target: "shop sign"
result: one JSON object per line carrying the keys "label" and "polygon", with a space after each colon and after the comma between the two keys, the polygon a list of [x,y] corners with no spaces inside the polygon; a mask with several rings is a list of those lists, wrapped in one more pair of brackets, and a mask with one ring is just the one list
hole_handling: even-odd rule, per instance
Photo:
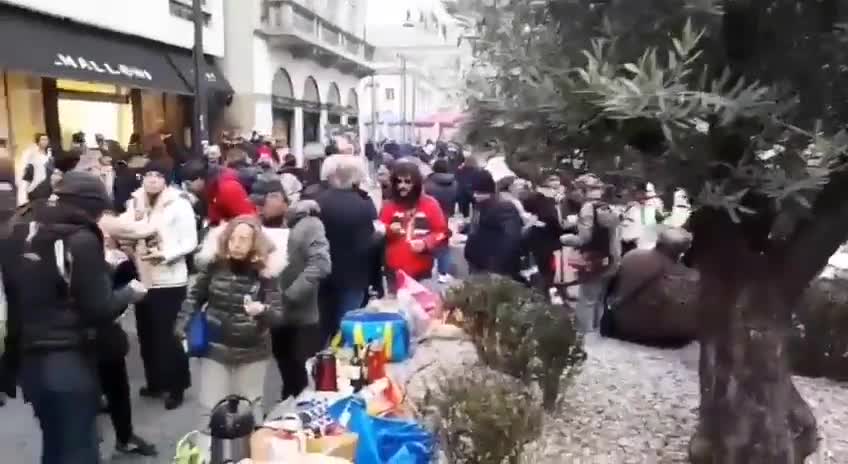
{"label": "shop sign", "polygon": [[53,64],[59,67],[70,68],[93,72],[101,74],[106,74],[120,76],[124,76],[131,79],[138,79],[152,81],[152,76],[150,72],[142,68],[120,64],[109,63],[104,61],[100,62],[80,56],[76,56],[67,54],[57,53],[56,58]]}

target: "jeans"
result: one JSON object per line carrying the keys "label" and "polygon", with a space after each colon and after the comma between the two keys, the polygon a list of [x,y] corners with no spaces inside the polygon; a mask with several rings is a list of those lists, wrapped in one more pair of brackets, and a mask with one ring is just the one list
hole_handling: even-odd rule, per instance
{"label": "jeans", "polygon": [[362,303],[365,298],[367,292],[363,289],[343,289],[339,291],[339,302],[338,311],[341,317],[348,312],[362,307]]}
{"label": "jeans", "polygon": [[576,325],[577,331],[584,334],[595,331],[599,327],[604,308],[603,300],[609,280],[609,278],[598,278],[582,283],[578,287],[578,299],[575,307]]}
{"label": "jeans", "polygon": [[339,329],[342,318],[348,312],[362,307],[362,303],[367,293],[366,288],[338,288],[330,283],[325,281],[319,289],[319,306],[322,346],[327,346]]}
{"label": "jeans", "polygon": [[453,274],[452,269],[453,265],[452,260],[451,250],[449,246],[445,246],[440,249],[436,251],[435,255],[436,259],[436,265],[438,274],[442,275],[449,274]]}
{"label": "jeans", "polygon": [[20,380],[24,396],[32,405],[42,431],[42,464],[96,464],[100,461],[96,420],[99,408],[99,398],[97,380],[93,360],[86,359],[81,353],[74,351],[59,351],[25,356],[22,365]]}

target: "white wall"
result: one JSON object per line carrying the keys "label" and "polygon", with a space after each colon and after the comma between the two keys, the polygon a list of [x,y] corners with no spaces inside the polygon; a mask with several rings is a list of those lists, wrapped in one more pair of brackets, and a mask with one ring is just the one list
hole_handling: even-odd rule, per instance
{"label": "white wall", "polygon": [[[192,21],[170,15],[169,0],[9,0],[5,2],[41,12],[67,18],[82,23],[105,29],[142,37],[184,48],[191,48],[194,42]],[[249,0],[206,0],[205,11],[211,14],[211,20],[204,32],[204,46],[206,53],[217,56],[224,55],[224,32],[223,1],[251,1]],[[189,6],[192,0],[184,0]]]}
{"label": "white wall", "polygon": [[[411,121],[415,119],[425,117],[439,111],[450,104],[446,99],[444,92],[422,77],[415,77],[408,74],[407,79],[406,112],[407,120]],[[378,113],[389,111],[400,117],[402,113],[402,77],[398,74],[379,74],[374,77],[374,81],[377,88],[376,93],[376,107]],[[371,121],[371,105],[372,101],[370,84],[372,78],[366,77],[360,83],[360,117],[365,121]],[[394,89],[394,100],[386,99],[386,88]],[[413,115],[413,99],[415,103]]]}

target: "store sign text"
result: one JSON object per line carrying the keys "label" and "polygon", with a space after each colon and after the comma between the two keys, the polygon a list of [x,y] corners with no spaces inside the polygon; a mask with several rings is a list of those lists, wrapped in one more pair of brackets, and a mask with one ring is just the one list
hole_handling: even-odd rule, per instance
{"label": "store sign text", "polygon": [[105,74],[124,76],[133,79],[141,79],[151,81],[152,77],[151,73],[144,69],[132,66],[128,66],[123,64],[114,64],[106,62],[99,62],[85,58],[81,56],[77,57],[65,54],[57,53],[57,58],[53,65],[60,67],[64,67]]}

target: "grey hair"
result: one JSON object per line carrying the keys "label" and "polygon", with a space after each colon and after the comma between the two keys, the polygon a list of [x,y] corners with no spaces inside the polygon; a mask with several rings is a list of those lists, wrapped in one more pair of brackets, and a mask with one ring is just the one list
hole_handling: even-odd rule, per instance
{"label": "grey hair", "polygon": [[321,168],[321,181],[327,181],[333,188],[344,189],[351,189],[355,185],[359,184],[365,180],[366,176],[363,165],[363,161],[359,156],[339,154],[329,156],[324,162]]}

